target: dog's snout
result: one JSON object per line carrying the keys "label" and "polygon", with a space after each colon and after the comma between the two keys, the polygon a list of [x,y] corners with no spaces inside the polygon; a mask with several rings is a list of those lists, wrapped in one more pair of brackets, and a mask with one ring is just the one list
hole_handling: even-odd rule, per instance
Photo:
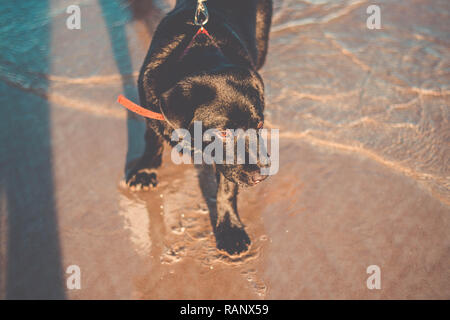
{"label": "dog's snout", "polygon": [[270,154],[266,154],[268,155],[264,157],[259,159],[258,163],[258,167],[263,168],[267,168],[271,166],[271,161]]}
{"label": "dog's snout", "polygon": [[259,170],[256,171],[252,172],[251,179],[254,184],[256,184],[264,180],[269,176],[261,174]]}

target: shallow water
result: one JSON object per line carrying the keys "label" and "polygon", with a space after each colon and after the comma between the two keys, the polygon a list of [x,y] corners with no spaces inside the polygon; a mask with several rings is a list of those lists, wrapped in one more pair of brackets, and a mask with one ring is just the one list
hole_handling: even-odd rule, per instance
{"label": "shallow water", "polygon": [[[65,27],[67,3],[59,0],[20,3],[8,0],[0,5],[0,97],[5,115],[0,120],[0,297],[107,298],[249,298],[450,298],[450,222],[450,136],[449,115],[450,5],[448,1],[377,1],[381,8],[382,30],[366,29],[366,9],[372,2],[360,0],[336,1],[276,1],[268,58],[262,72],[266,87],[266,125],[280,129],[280,172],[258,186],[240,191],[238,209],[252,242],[249,252],[233,258],[216,250],[208,213],[214,206],[214,179],[209,167],[173,165],[167,147],[157,189],[146,192],[132,192],[121,186],[124,164],[142,151],[142,122],[128,115],[114,101],[121,92],[136,101],[135,81],[155,27],[174,1],[78,1],[82,11],[82,30],[69,30]],[[65,289],[66,267],[79,264],[82,274],[82,290]],[[366,289],[366,267],[373,264],[381,266],[382,290]]]}

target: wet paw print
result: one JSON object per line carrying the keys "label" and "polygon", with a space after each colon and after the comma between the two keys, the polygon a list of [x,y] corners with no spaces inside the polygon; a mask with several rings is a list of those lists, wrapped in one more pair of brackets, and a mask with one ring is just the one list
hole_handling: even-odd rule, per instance
{"label": "wet paw print", "polygon": [[162,264],[172,264],[180,261],[182,257],[186,255],[185,248],[184,246],[180,246],[174,245],[174,246],[170,248],[166,248],[164,253],[161,255],[160,260]]}

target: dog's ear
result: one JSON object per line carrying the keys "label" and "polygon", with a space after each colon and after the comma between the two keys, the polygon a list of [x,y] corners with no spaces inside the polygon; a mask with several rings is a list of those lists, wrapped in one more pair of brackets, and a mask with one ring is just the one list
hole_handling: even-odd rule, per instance
{"label": "dog's ear", "polygon": [[160,100],[160,107],[161,111],[164,116],[165,120],[175,129],[188,127],[193,118],[193,110],[192,106],[188,105],[187,100],[183,91],[180,86],[175,86],[162,94]]}
{"label": "dog's ear", "polygon": [[216,96],[216,90],[210,86],[201,84],[183,83],[179,83],[162,94],[160,100],[160,109],[166,120],[174,129],[183,128],[187,129],[194,118],[194,114],[197,108],[201,106],[204,106],[212,102]]}

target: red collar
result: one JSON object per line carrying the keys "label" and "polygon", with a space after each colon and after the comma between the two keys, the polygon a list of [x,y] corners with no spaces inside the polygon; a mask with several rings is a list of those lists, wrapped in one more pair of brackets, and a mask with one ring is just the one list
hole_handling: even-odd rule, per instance
{"label": "red collar", "polygon": [[119,95],[118,98],[117,102],[129,110],[135,113],[144,117],[159,120],[165,120],[164,116],[160,113],[154,112],[145,108],[142,107],[134,103],[122,95]]}
{"label": "red collar", "polygon": [[[151,111],[136,104],[131,101],[124,96],[123,95],[119,95],[117,102],[129,110],[137,114],[147,118],[159,120],[165,120],[163,114]],[[193,45],[196,37],[201,34],[205,35],[212,41],[214,45],[220,49],[212,37],[202,25],[193,37],[189,44],[180,56],[178,60],[179,61],[186,55]]]}

